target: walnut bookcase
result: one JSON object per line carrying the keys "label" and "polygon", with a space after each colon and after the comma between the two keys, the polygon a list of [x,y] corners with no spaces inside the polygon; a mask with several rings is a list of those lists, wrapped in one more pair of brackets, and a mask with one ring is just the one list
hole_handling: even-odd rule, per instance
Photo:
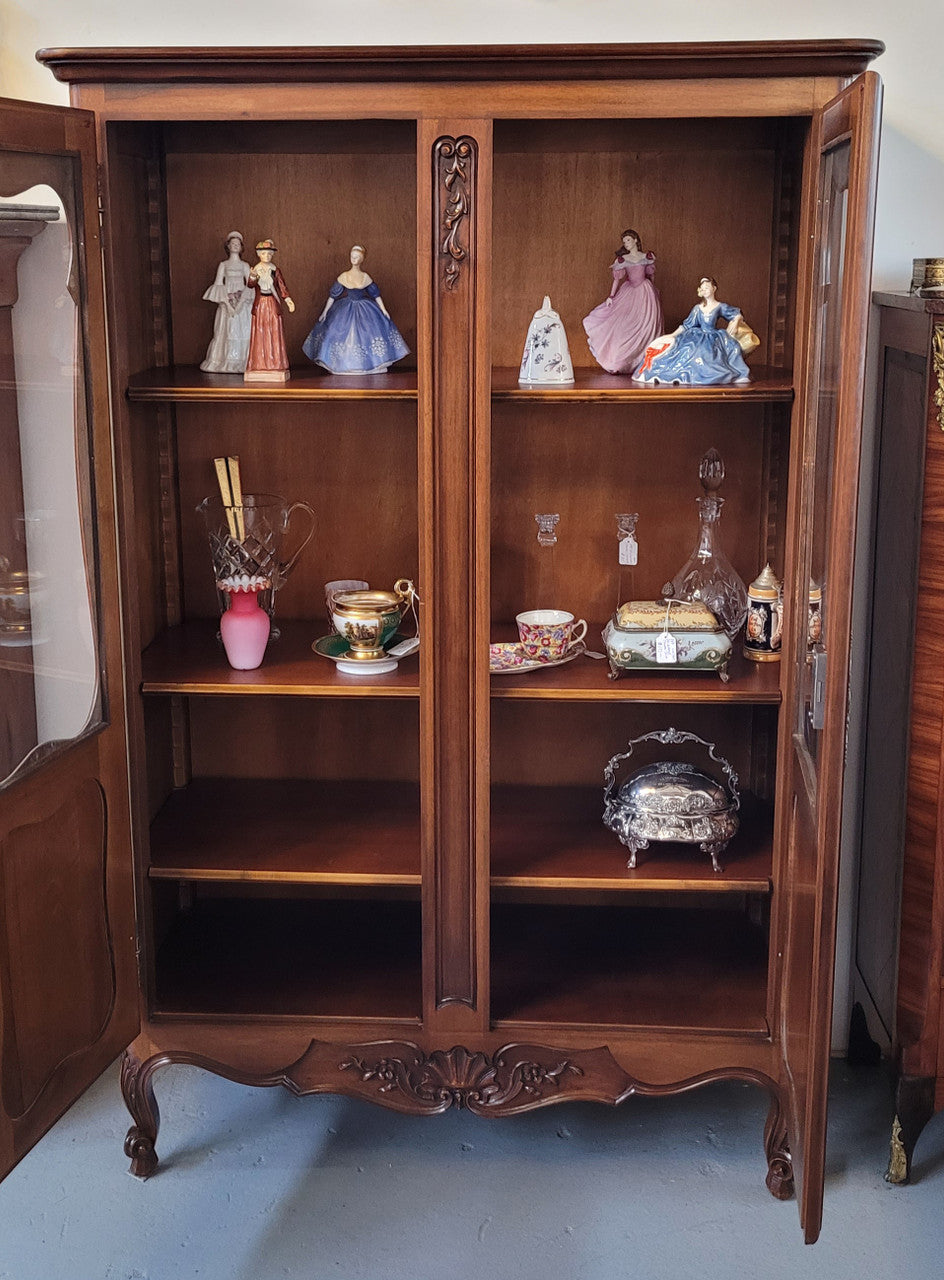
{"label": "walnut bookcase", "polygon": [[[739,1078],[768,1091],[767,1186],[783,1198],[798,1184],[804,1233],[815,1240],[820,1224],[837,838],[832,797],[841,782],[849,581],[878,92],[872,40],[777,44],[378,50],[44,50],[41,58],[93,114],[98,143],[123,596],[133,859],[141,988],[139,1034],[124,1059],[123,1089],[134,1120],[127,1146],[136,1174],[153,1172],[158,1119],[152,1078],[168,1062],[190,1062],[248,1084],[339,1092],[419,1115],[456,1106],[499,1115],[573,1098],[614,1102]],[[724,544],[745,581],[769,559],[788,581],[783,664],[733,663],[731,680],[652,674],[609,682],[604,664],[583,659],[545,673],[489,679],[486,647],[545,592],[599,629],[617,603],[614,512],[638,509],[642,551],[632,594],[651,599],[686,556],[694,536],[698,460],[713,445],[726,459]],[[603,295],[614,238],[633,224],[658,254],[657,282],[671,324],[689,311],[698,277],[710,270],[762,337],[750,385],[689,390],[638,387],[593,368],[578,321]],[[649,850],[634,873],[600,819],[603,765],[630,737],[672,723],[715,741],[737,769],[749,801],[723,875],[684,849]],[[231,672],[214,638],[216,601],[196,505],[212,486],[211,458],[238,453],[245,485],[312,503],[317,534],[277,599],[282,631],[258,672]],[[283,387],[198,372],[212,318],[200,294],[231,224],[253,240],[272,235],[297,309],[285,332],[300,365]],[[407,575],[419,584],[423,648],[389,677],[346,678],[309,650],[324,630],[323,582],[353,574],[384,587]],[[355,239],[414,355],[386,376],[338,379],[302,366],[301,343]],[[546,291],[566,321],[577,371],[573,388],[521,390],[515,376],[528,319]],[[805,601],[810,574],[829,581],[826,727],[812,729]],[[562,512],[551,581],[533,535],[537,510]],[[130,921],[108,922],[128,947]]]}

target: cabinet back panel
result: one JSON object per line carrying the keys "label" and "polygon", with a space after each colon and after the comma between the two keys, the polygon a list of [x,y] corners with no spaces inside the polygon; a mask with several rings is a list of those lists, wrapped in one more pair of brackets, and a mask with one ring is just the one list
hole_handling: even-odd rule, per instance
{"label": "cabinet back panel", "polygon": [[[687,705],[591,704],[563,704],[537,700],[533,702],[493,702],[491,720],[491,781],[498,784],[577,785],[599,785],[602,797],[604,767],[613,754],[625,751],[630,740],[648,732],[674,726],[715,743],[719,754],[731,763],[745,788],[750,785],[752,736],[755,730],[755,709],[748,707],[717,708]],[[623,780],[645,764],[662,759],[683,759],[722,779],[722,771],[696,743],[666,748],[657,743],[638,746],[628,761],[621,765],[617,776]],[[763,716],[766,732],[775,740],[776,716]],[[687,679],[710,679],[718,677],[679,675],[680,689]]]}
{"label": "cabinet back panel", "polygon": [[[210,618],[218,610],[203,519],[194,509],[204,496],[217,493],[213,457],[234,454],[240,457],[243,491],[280,494],[290,501],[306,500],[315,510],[315,533],[277,597],[276,616],[317,619],[323,629],[314,629],[312,639],[327,631],[324,601],[324,582],[357,577],[380,589],[390,589],[399,577],[418,578],[416,407],[408,402],[388,405],[383,416],[367,413],[356,401],[341,404],[267,405],[233,414],[226,406],[179,405],[177,437],[185,616]],[[297,545],[298,532],[307,526],[304,512],[293,515],[285,550]]]}
{"label": "cabinet back panel", "polygon": [[[508,621],[524,608],[562,607],[591,622],[603,622],[623,599],[660,599],[662,585],[682,568],[698,538],[696,498],[703,494],[697,474],[701,457],[712,445],[721,451],[727,473],[720,492],[725,499],[721,525],[722,546],[747,584],[764,565],[768,532],[760,516],[767,488],[763,408],[746,405],[591,407],[518,403],[493,406],[492,455],[491,617]],[[638,511],[639,564],[632,569],[619,570],[616,513]],[[560,512],[557,546],[545,549],[537,543],[534,515],[539,512]],[[786,448],[778,454],[785,465]]]}
{"label": "cabinet back panel", "polygon": [[493,364],[518,366],[529,320],[546,292],[564,321],[575,366],[594,367],[580,320],[607,296],[613,280],[609,270],[625,227],[639,231],[644,249],[656,253],[655,283],[661,294],[667,331],[676,327],[696,303],[698,280],[707,273],[718,279],[720,300],[737,304],[762,341],[751,361],[769,364],[778,344],[771,342],[769,315],[784,314],[786,299],[771,296],[787,285],[773,269],[775,241],[792,234],[783,219],[782,151],[786,148],[788,169],[798,166],[797,138],[783,144],[776,122],[750,120],[650,121],[514,121],[496,126],[493,286]]}
{"label": "cabinet back panel", "polygon": [[111,207],[122,233],[109,237],[108,250],[111,257],[109,276],[110,293],[114,308],[114,330],[121,338],[110,355],[116,377],[164,362],[161,348],[166,342],[163,308],[168,285],[162,211],[163,203],[161,143],[159,129],[145,125],[107,128],[109,194]]}
{"label": "cabinet back panel", "polygon": [[[282,312],[290,363],[309,365],[301,349],[339,273],[348,269],[350,247],[357,242],[368,250],[364,268],[376,280],[387,307],[412,351],[416,348],[416,256],[415,125],[363,120],[342,129],[325,124],[209,127],[178,126],[167,136],[166,179],[174,363],[200,364],[213,330],[214,306],[202,299],[225,255],[223,241],[230,229],[241,231],[245,242],[243,256],[251,266],[255,261],[254,243],[272,237],[278,246],[277,262],[296,307],[295,313]],[[188,133],[188,150],[172,150]],[[415,356],[405,362],[415,368]]]}
{"label": "cabinet back panel", "polygon": [[[398,700],[329,700],[194,697],[189,699],[192,764],[194,777],[350,779],[419,780],[418,706]],[[369,804],[370,781],[365,781],[364,805]]]}

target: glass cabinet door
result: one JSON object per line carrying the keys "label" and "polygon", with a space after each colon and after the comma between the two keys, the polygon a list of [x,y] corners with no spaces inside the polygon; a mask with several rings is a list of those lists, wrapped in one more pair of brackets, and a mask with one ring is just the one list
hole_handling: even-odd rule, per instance
{"label": "glass cabinet door", "polygon": [[872,246],[872,206],[880,98],[879,77],[867,72],[815,116],[809,159],[817,202],[810,215],[808,378],[800,392],[805,410],[798,458],[800,501],[792,551],[791,676],[786,685],[781,739],[788,772],[780,798],[780,832],[786,860],[780,880],[784,892],[778,904],[778,960],[782,967],[777,1029],[783,1056],[784,1081],[792,1096],[796,1128],[789,1136],[806,1240],[817,1239],[821,1219],[839,846],[847,710],[852,578]]}
{"label": "glass cabinet door", "polygon": [[93,119],[88,113],[0,102],[0,1177],[134,1037],[138,1023],[127,762],[115,528]]}
{"label": "glass cabinet door", "polygon": [[0,404],[0,716],[0,787],[100,723],[102,713],[94,530],[91,517],[94,501],[85,377],[85,340],[80,285],[82,237],[76,222],[76,171],[73,157],[0,151]]}

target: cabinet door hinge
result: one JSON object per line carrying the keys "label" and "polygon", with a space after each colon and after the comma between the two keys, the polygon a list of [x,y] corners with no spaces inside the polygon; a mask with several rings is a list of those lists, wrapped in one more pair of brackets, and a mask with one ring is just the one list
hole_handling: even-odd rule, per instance
{"label": "cabinet door hinge", "polygon": [[96,171],[97,206],[100,229],[104,227],[104,170],[102,164],[98,164]]}
{"label": "cabinet door hinge", "polygon": [[813,653],[812,668],[812,689],[810,715],[812,728],[816,730],[823,730],[825,723],[825,706],[827,654],[823,649]]}

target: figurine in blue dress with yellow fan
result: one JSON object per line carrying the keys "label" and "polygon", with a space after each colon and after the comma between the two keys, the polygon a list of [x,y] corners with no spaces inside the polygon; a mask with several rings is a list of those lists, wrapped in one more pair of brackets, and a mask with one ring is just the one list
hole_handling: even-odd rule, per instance
{"label": "figurine in blue dress with yellow fan", "polygon": [[362,268],[366,251],[361,245],[354,245],[350,253],[351,268],[340,274],[331,288],[323,310],[303,345],[303,350],[310,360],[334,374],[370,374],[386,372],[389,365],[409,354],[409,348],[387,311],[377,285]]}
{"label": "figurine in blue dress with yellow fan", "polygon": [[[698,287],[699,301],[682,323],[671,333],[653,339],[647,348],[642,362],[633,375],[633,381],[688,386],[704,386],[745,383],[751,379],[744,357],[759,345],[759,340],[746,324],[737,306],[721,302],[716,298],[717,282],[711,277],[702,277]],[[719,319],[726,322],[726,328],[717,328]]]}

